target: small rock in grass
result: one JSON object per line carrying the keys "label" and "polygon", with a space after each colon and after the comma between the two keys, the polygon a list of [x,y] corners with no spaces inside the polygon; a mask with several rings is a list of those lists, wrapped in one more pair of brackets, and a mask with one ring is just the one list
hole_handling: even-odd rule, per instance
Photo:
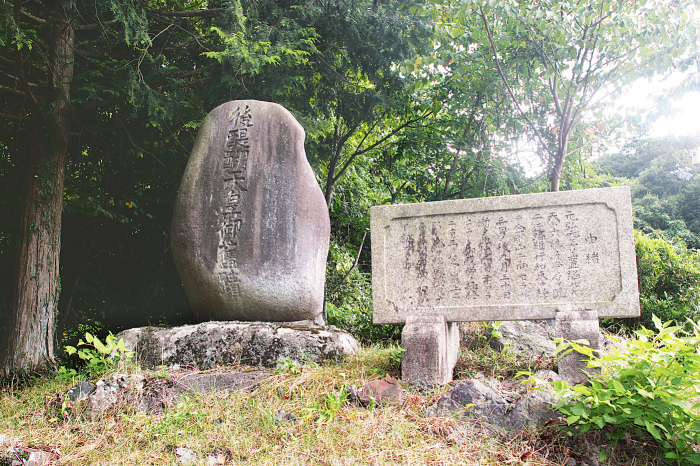
{"label": "small rock in grass", "polygon": [[275,423],[278,424],[282,424],[293,423],[297,421],[297,420],[296,416],[292,413],[287,413],[283,410],[280,410],[276,413],[275,418]]}
{"label": "small rock in grass", "polygon": [[207,456],[207,465],[211,466],[226,465],[229,459],[230,459],[228,454],[224,450],[220,449],[216,449],[211,453]]}
{"label": "small rock in grass", "polygon": [[28,458],[24,466],[40,466],[46,464],[55,459],[56,459],[55,455],[48,452],[42,451],[34,451],[30,453]]}
{"label": "small rock in grass", "polygon": [[372,399],[378,404],[388,404],[399,405],[402,392],[401,387],[397,380],[392,378],[388,373],[385,378],[370,380],[358,390],[355,395],[363,405],[369,404]]}
{"label": "small rock in grass", "polygon": [[72,388],[66,393],[66,397],[69,401],[74,402],[78,402],[83,400],[87,398],[94,392],[96,385],[89,382],[82,381]]}
{"label": "small rock in grass", "polygon": [[48,464],[58,458],[55,454],[37,449],[22,447],[12,447],[7,450],[8,456],[7,458],[0,458],[1,464],[4,465],[6,464],[12,466],[40,466]]}
{"label": "small rock in grass", "polygon": [[192,450],[188,448],[184,447],[178,447],[175,452],[179,463],[180,464],[185,466],[194,464],[198,461],[198,457],[196,453]]}

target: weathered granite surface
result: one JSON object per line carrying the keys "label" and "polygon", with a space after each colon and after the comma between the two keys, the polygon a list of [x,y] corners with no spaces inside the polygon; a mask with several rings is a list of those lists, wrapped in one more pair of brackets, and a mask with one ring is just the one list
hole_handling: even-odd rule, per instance
{"label": "weathered granite surface", "polygon": [[495,328],[489,328],[490,337],[489,344],[494,350],[501,351],[507,347],[509,352],[533,359],[553,357],[556,346],[553,341],[557,338],[555,330],[555,320],[535,320],[531,321],[503,321]]}
{"label": "weathered granite surface", "polygon": [[276,367],[278,361],[283,361],[289,358],[300,364],[309,362],[320,363],[326,360],[337,360],[356,353],[359,345],[353,336],[334,327],[294,328],[275,323],[255,322],[208,322],[202,324],[168,328],[143,327],[126,330],[118,334],[115,338],[124,340],[127,349],[134,351],[137,360],[143,367],[152,368],[162,365],[169,366],[177,365],[202,369],[210,369],[220,366],[240,363],[265,367]]}
{"label": "weathered granite surface", "polygon": [[609,188],[373,207],[371,213],[374,323],[403,323],[409,315],[444,315],[448,321],[473,321],[553,319],[558,308],[569,305],[581,305],[597,311],[600,317],[626,317],[639,315],[639,304],[630,192],[628,187]]}
{"label": "weathered granite surface", "polygon": [[540,427],[547,421],[559,417],[559,412],[551,408],[557,402],[547,389],[539,390],[529,390],[517,394],[517,399],[502,393],[477,379],[469,379],[458,384],[439,399],[437,403],[427,408],[425,414],[429,416],[442,417],[454,416],[467,420],[475,420],[480,419],[496,428],[510,430],[518,430],[535,427]]}
{"label": "weathered granite surface", "polygon": [[214,109],[202,122],[179,189],[173,213],[172,234],[173,255],[192,308],[200,320],[296,321],[309,319],[321,324],[326,261],[330,230],[329,216],[323,195],[305,155],[303,128],[286,109],[274,103],[244,100],[225,103]]}

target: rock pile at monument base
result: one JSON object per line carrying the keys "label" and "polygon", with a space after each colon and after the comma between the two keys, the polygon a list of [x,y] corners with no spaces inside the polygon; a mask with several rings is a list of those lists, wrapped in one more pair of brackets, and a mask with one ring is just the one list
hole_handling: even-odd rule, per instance
{"label": "rock pile at monument base", "polygon": [[359,345],[353,336],[334,327],[298,327],[279,323],[230,321],[232,322],[208,322],[200,324],[169,328],[144,327],[126,330],[118,334],[117,339],[123,339],[127,348],[135,352],[136,359],[144,368],[152,368],[163,365],[170,367],[174,365],[193,367],[204,370],[232,364],[243,364],[265,367],[276,367],[278,362],[290,359],[299,364],[308,363],[321,363],[327,360],[338,360],[356,353]]}

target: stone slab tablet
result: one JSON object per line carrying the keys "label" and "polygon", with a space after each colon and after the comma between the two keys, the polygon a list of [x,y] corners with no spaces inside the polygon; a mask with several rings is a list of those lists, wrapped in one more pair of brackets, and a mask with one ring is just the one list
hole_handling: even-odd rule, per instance
{"label": "stone slab tablet", "polygon": [[528,320],[554,318],[556,311],[574,305],[596,310],[600,317],[636,317],[640,313],[630,191],[627,187],[606,188],[374,207],[370,210],[373,276],[373,314],[375,323],[403,323],[409,315],[443,314],[450,321]]}

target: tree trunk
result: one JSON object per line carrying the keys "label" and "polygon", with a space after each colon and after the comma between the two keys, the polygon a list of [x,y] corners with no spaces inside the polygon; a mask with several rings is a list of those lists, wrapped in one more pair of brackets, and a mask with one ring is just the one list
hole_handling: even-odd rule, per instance
{"label": "tree trunk", "polygon": [[555,161],[552,170],[550,178],[551,184],[550,192],[559,192],[561,176],[566,154],[567,146],[565,143],[564,146],[559,148],[555,156]]}
{"label": "tree trunk", "polygon": [[73,7],[69,2],[56,1],[57,22],[52,37],[52,49],[50,53],[49,70],[53,91],[49,112],[45,118],[37,118],[35,136],[31,146],[31,153],[27,154],[31,159],[25,191],[23,213],[20,230],[15,289],[13,296],[13,314],[9,327],[8,347],[1,362],[0,371],[7,375],[22,371],[33,371],[55,363],[55,331],[58,296],[60,290],[59,269],[61,217],[63,203],[63,188],[69,130],[70,88],[73,74],[74,32],[65,14]]}

